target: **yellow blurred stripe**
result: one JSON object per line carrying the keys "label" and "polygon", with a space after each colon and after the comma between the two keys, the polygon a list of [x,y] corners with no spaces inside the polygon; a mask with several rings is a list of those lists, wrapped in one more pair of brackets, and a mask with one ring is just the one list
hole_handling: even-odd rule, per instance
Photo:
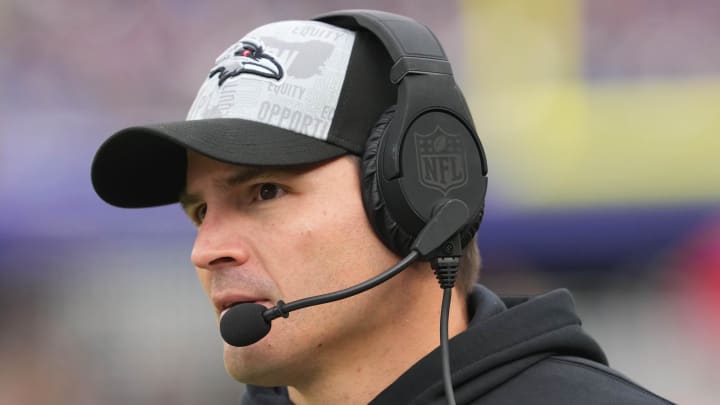
{"label": "yellow blurred stripe", "polygon": [[575,0],[533,2],[465,1],[466,30],[468,37],[468,63],[473,67],[470,88],[466,92],[486,147],[493,181],[494,192],[520,205],[531,207],[587,205],[639,205],[720,201],[720,77],[675,80],[661,79],[625,80],[602,85],[585,83],[580,78],[580,10]]}

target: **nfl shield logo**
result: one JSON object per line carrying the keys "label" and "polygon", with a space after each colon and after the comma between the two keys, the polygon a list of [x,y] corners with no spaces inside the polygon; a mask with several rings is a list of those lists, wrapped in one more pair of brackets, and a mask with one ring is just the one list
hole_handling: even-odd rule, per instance
{"label": "nfl shield logo", "polygon": [[415,144],[418,157],[418,169],[421,184],[426,187],[438,190],[445,196],[453,189],[464,185],[467,181],[467,160],[460,135],[448,133],[438,126],[431,133],[427,134],[414,133]]}

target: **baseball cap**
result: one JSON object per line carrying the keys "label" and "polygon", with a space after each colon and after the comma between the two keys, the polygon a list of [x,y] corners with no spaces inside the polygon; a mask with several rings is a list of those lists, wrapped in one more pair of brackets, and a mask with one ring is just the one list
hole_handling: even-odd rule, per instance
{"label": "baseball cap", "polygon": [[127,208],[148,207],[176,203],[185,185],[187,148],[225,163],[259,166],[291,166],[318,163],[347,154],[362,155],[368,135],[383,111],[395,102],[397,88],[390,81],[391,58],[377,38],[365,30],[353,31],[316,21],[277,21],[257,28],[224,51],[209,71],[188,113],[186,120],[125,128],[110,136],[99,148],[92,163],[91,176],[95,191],[108,204]]}

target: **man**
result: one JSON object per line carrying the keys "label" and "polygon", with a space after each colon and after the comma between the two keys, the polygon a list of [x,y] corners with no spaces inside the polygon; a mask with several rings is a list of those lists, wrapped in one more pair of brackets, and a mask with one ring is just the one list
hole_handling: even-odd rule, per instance
{"label": "man", "polygon": [[[427,29],[408,19],[384,13],[350,12],[314,21],[286,21],[258,27],[218,57],[193,103],[187,121],[121,130],[104,143],[96,154],[92,173],[95,189],[106,202],[123,207],[143,207],[180,202],[198,231],[191,258],[222,327],[237,308],[275,308],[288,319],[272,320],[272,329],[240,347],[224,344],[224,362],[229,375],[248,385],[243,404],[365,404],[446,403],[453,395],[459,403],[516,404],[655,404],[667,402],[637,386],[606,366],[606,358],[596,343],[582,331],[568,292],[559,290],[534,298],[502,300],[475,282],[480,263],[473,234],[481,217],[484,192],[484,157],[472,130],[461,140],[446,130],[445,115],[430,126],[430,136],[421,131],[395,148],[382,146],[390,127],[404,120],[409,101],[398,96],[420,80],[445,80],[452,77],[443,58],[426,57],[425,48],[432,50],[434,38]],[[407,177],[418,166],[418,180],[443,198],[430,208],[422,231],[408,231],[413,227],[386,210],[396,203],[373,181],[386,163],[375,158],[398,148],[417,162],[401,168]],[[458,242],[465,246],[453,292],[455,297],[447,315],[452,389],[446,393],[437,336],[443,293],[427,260],[449,245],[448,256],[459,256]],[[283,314],[285,303],[349,288],[392,268],[413,248],[424,256],[388,281],[346,299]],[[464,103],[450,100],[451,119],[466,124]],[[421,85],[418,95],[430,93],[430,99],[455,91],[454,86],[440,86],[427,93]],[[451,225],[457,216],[441,216],[458,206],[463,226]],[[421,246],[427,238],[448,242],[426,250]],[[229,325],[231,332],[248,326],[241,321]],[[437,237],[437,224],[450,234]],[[421,50],[409,56],[401,53],[413,47]]]}

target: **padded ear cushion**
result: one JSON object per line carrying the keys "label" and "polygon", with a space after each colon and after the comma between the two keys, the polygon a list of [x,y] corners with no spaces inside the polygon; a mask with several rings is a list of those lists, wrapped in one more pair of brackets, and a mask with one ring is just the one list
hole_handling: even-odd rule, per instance
{"label": "padded ear cushion", "polygon": [[[380,189],[379,173],[377,169],[381,158],[378,154],[381,142],[394,115],[397,106],[393,105],[386,110],[380,117],[373,128],[366,142],[366,148],[361,162],[362,198],[367,217],[378,238],[392,251],[403,258],[408,254],[417,235],[411,233],[402,228],[387,205]],[[462,229],[460,235],[463,249],[472,240],[478,229],[483,216],[483,211],[482,207]],[[478,199],[485,195],[485,190],[477,190]]]}
{"label": "padded ear cushion", "polygon": [[387,207],[380,190],[377,167],[378,167],[378,153],[381,140],[395,112],[395,104],[386,110],[380,117],[373,128],[366,142],[366,148],[361,162],[362,196],[364,207],[369,221],[379,239],[392,251],[403,258],[408,254],[415,237],[400,227]]}

